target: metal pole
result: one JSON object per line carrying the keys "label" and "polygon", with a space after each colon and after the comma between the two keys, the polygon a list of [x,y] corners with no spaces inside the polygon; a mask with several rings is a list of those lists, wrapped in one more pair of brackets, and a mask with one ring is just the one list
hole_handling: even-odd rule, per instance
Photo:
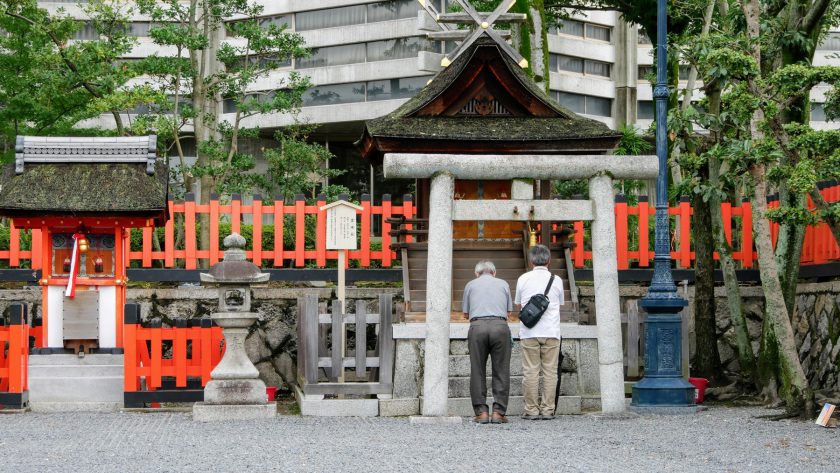
{"label": "metal pole", "polygon": [[633,387],[632,406],[640,408],[691,408],[694,403],[694,387],[682,377],[681,319],[679,313],[688,304],[678,293],[671,274],[670,231],[668,212],[668,157],[667,110],[670,93],[667,83],[667,19],[666,0],[657,0],[657,81],[653,91],[656,115],[656,150],[659,164],[656,194],[655,244],[654,273],[648,293],[640,302],[641,307],[648,313],[645,330],[646,332],[644,378]]}

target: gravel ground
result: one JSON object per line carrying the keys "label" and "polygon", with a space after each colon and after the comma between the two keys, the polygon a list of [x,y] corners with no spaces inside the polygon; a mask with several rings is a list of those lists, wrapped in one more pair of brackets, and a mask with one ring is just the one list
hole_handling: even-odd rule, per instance
{"label": "gravel ground", "polygon": [[525,421],[514,417],[508,425],[415,426],[400,418],[306,418],[284,415],[274,420],[201,424],[182,413],[129,413],[95,414],[88,413],[0,415],[0,472],[127,472],[150,471],[180,472],[357,471],[466,471],[539,472],[556,471],[623,472],[693,471],[702,472],[840,472],[840,432],[799,421],[773,422],[755,417],[769,412],[765,409],[716,407],[693,416],[650,416],[631,419],[600,419],[591,415],[561,417],[552,421]]}

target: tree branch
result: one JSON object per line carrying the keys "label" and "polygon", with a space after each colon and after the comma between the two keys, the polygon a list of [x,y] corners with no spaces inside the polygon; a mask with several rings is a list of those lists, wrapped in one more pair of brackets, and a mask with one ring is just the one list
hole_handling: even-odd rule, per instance
{"label": "tree branch", "polygon": [[809,36],[810,36],[815,28],[819,25],[825,14],[832,0],[815,0],[809,12],[802,21],[802,29],[806,31]]}

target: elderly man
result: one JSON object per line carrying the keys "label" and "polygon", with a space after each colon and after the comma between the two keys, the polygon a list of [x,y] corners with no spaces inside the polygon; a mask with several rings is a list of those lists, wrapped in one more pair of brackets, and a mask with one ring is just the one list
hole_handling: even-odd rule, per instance
{"label": "elderly man", "polygon": [[[476,278],[468,283],[464,288],[462,309],[465,317],[470,319],[468,339],[471,366],[470,391],[475,414],[474,421],[481,424],[494,423],[507,423],[506,412],[509,397],[510,383],[509,369],[512,344],[510,331],[507,321],[512,309],[511,292],[507,282],[496,278],[496,266],[490,261],[482,260],[475,265]],[[488,355],[491,359],[492,370],[493,414],[489,415],[487,402],[486,367]]]}
{"label": "elderly man", "polygon": [[[548,268],[550,261],[550,249],[543,245],[535,245],[528,251],[528,258],[532,269],[518,278],[515,295],[515,301],[518,309],[525,305],[535,294],[545,294],[549,300],[549,305],[537,323],[531,328],[527,328],[524,324],[520,324],[520,334],[523,370],[524,420],[546,420],[554,417],[556,399],[555,394],[558,380],[557,372],[560,350],[560,307],[564,302],[564,296],[562,280],[556,276],[552,280]],[[541,373],[543,380],[543,392],[539,401],[539,379]]]}

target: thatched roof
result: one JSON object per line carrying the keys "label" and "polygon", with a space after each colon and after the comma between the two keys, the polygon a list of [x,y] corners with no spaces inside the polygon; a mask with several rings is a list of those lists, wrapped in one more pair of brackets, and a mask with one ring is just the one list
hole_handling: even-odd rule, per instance
{"label": "thatched roof", "polygon": [[163,220],[166,214],[168,187],[168,171],[165,164],[149,154],[149,145],[154,149],[155,137],[129,138],[60,138],[18,137],[16,163],[5,166],[0,174],[0,214],[8,216],[44,215],[136,216]]}
{"label": "thatched roof", "polygon": [[[402,152],[484,152],[488,149],[497,149],[501,152],[535,152],[557,153],[607,151],[617,144],[620,134],[598,121],[582,117],[556,103],[489,37],[482,37],[438,74],[410,100],[388,115],[368,121],[360,144],[366,157],[377,161],[384,152],[394,152],[397,147]],[[467,115],[456,110],[468,99],[483,91],[511,111],[506,114]]]}

